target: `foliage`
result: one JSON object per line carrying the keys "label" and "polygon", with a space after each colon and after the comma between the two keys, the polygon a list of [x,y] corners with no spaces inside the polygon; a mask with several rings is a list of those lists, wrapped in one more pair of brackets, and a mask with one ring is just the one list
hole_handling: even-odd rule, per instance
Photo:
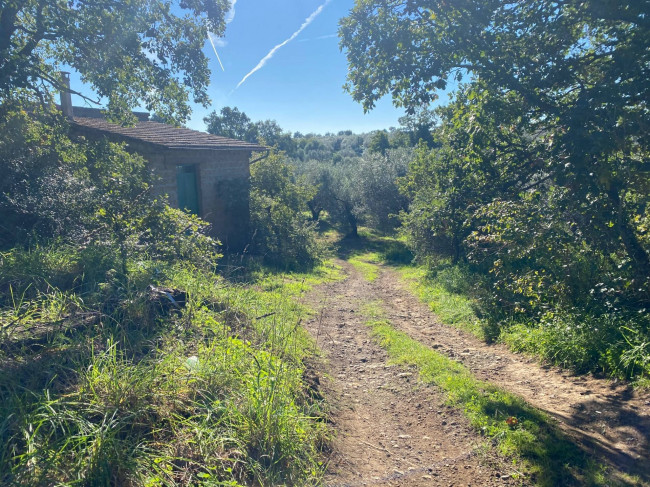
{"label": "foliage", "polygon": [[[137,485],[309,485],[317,483],[321,474],[320,453],[327,434],[324,422],[317,420],[322,414],[322,406],[303,380],[304,362],[313,345],[297,324],[306,311],[294,301],[309,286],[332,273],[322,268],[317,275],[259,276],[254,286],[233,286],[210,271],[202,271],[184,263],[165,267],[155,260],[143,264],[145,269],[130,264],[129,291],[123,296],[80,294],[81,288],[50,288],[46,294],[0,305],[0,330],[20,319],[22,334],[3,335],[0,416],[0,481],[3,485],[104,484]],[[70,272],[70,259],[80,263],[86,257],[69,255],[69,248],[54,247],[35,256],[26,251],[12,250],[8,271],[14,275],[21,271],[17,266],[36,261],[50,276]],[[144,291],[147,284],[181,289],[187,296],[182,308],[168,313]],[[34,267],[21,270],[27,275],[36,275],[40,271]],[[111,307],[94,308],[110,298]]]}
{"label": "foliage", "polygon": [[[396,102],[410,108],[431,100],[437,90],[444,88],[451,77],[459,77],[463,70],[475,76],[469,97],[487,98],[503,105],[509,100],[518,110],[517,117],[488,121],[477,112],[474,116],[476,130],[497,123],[502,133],[513,132],[522,144],[515,143],[515,158],[510,144],[477,144],[479,151],[494,150],[494,160],[508,162],[515,176],[532,184],[543,180],[571,190],[575,200],[589,203],[582,208],[585,220],[580,229],[586,234],[593,227],[606,235],[593,239],[608,251],[620,245],[633,262],[640,277],[650,275],[650,260],[632,223],[638,207],[632,202],[647,191],[647,133],[643,128],[648,122],[645,108],[647,53],[645,46],[648,20],[639,2],[620,2],[610,9],[597,2],[566,2],[559,4],[529,0],[513,6],[491,1],[473,2],[463,8],[442,2],[385,5],[380,2],[361,2],[342,23],[341,32],[350,64],[350,91],[368,110],[381,95],[391,91]],[[401,69],[392,71],[397,63],[404,63]],[[541,161],[535,156],[543,150]]]}
{"label": "foliage", "polygon": [[208,104],[207,89],[209,78],[207,59],[202,50],[209,31],[221,36],[225,28],[224,16],[230,5],[229,0],[148,0],[136,2],[124,2],[120,0],[101,0],[90,2],[79,0],[11,0],[0,6],[0,23],[3,27],[0,37],[0,97],[4,98],[15,89],[25,89],[45,100],[50,86],[58,90],[64,88],[59,73],[62,65],[77,70],[100,98],[107,98],[111,113],[129,119],[129,110],[142,103],[168,120],[184,122],[189,115],[188,98],[190,93],[196,103]]}
{"label": "foliage", "polygon": [[238,108],[223,107],[218,115],[215,110],[203,119],[207,127],[206,129],[209,133],[221,136],[245,140],[249,142],[260,143],[265,144],[291,155],[295,152],[295,143],[290,133],[284,132],[280,126],[273,120],[269,120],[254,122],[243,112],[240,112]]}
{"label": "foliage", "polygon": [[245,113],[240,112],[238,108],[223,107],[220,111],[219,115],[214,111],[204,118],[207,132],[213,134],[226,137],[251,141],[255,141],[250,118]]}
{"label": "foliage", "polygon": [[410,149],[388,149],[384,155],[367,150],[362,157],[348,158],[335,164],[313,160],[302,163],[296,162],[297,169],[312,184],[318,189],[314,197],[308,204],[315,220],[323,210],[327,212],[331,223],[341,227],[351,236],[357,236],[359,224],[363,223],[376,229],[389,232],[394,230],[398,223],[397,215],[407,207],[407,199],[400,194],[397,184],[398,177],[404,176],[411,156]]}
{"label": "foliage", "polygon": [[409,137],[409,146],[416,147],[423,142],[427,147],[432,148],[437,146],[432,133],[437,123],[437,117],[435,112],[425,107],[420,107],[415,109],[414,113],[405,115],[398,120],[400,124]]}
{"label": "foliage", "polygon": [[[648,169],[647,106],[647,2],[546,2],[527,0],[513,4],[485,0],[453,4],[444,1],[397,3],[359,1],[341,25],[342,44],[347,51],[350,66],[348,90],[370,110],[378,98],[388,93],[413,116],[450,84],[468,77],[468,84],[459,86],[448,106],[435,111],[441,122],[434,132],[436,147],[431,151],[420,148],[401,187],[411,201],[409,211],[402,214],[405,231],[421,261],[442,253],[468,263],[486,285],[479,294],[496,336],[513,322],[522,323],[550,346],[539,344],[539,352],[580,369],[603,367],[618,374],[631,355],[639,365],[648,335],[647,322],[633,318],[646,315],[650,305],[650,253],[646,226],[650,176]],[[622,331],[626,322],[635,323],[632,333]],[[582,360],[573,352],[581,346],[586,354]],[[635,337],[634,345],[624,340],[627,334]],[[591,348],[589,336],[599,345]],[[563,325],[572,333],[563,336]],[[589,322],[606,323],[593,328]]]}
{"label": "foliage", "polygon": [[316,241],[314,225],[308,216],[307,202],[315,195],[315,188],[296,178],[291,167],[280,154],[272,153],[266,158],[254,164],[251,168],[251,225],[253,229],[252,250],[264,257],[265,261],[274,266],[290,269],[308,267],[318,261],[320,249]]}
{"label": "foliage", "polygon": [[379,153],[385,155],[386,151],[390,146],[390,142],[386,131],[377,131],[371,136],[368,146],[368,151],[375,153]]}
{"label": "foliage", "polygon": [[413,151],[407,148],[387,149],[383,155],[371,152],[367,152],[360,158],[356,175],[357,180],[356,184],[364,223],[372,228],[385,232],[392,232],[398,226],[399,222],[397,217],[400,212],[408,208],[408,199],[400,193],[397,183],[398,179],[405,176],[410,162],[413,156]]}
{"label": "foliage", "polygon": [[118,252],[121,263],[117,269],[123,277],[127,274],[126,265],[129,259],[146,257],[171,262],[185,260],[209,267],[214,266],[217,258],[216,243],[206,235],[207,225],[195,217],[167,207],[164,201],[155,199],[151,191],[153,176],[141,157],[127,152],[122,145],[105,141],[70,141],[65,123],[57,114],[40,111],[37,105],[31,105],[35,110],[28,115],[20,103],[7,102],[0,107],[5,116],[0,123],[4,135],[0,141],[0,156],[6,163],[5,179],[0,183],[0,209],[4,217],[0,232],[0,243],[5,247],[45,244],[58,239],[73,247],[105,247],[107,253]]}
{"label": "foliage", "polygon": [[79,208],[84,205],[86,188],[74,175],[76,167],[73,161],[83,157],[83,150],[67,139],[64,126],[55,114],[40,109],[33,98],[21,95],[0,105],[0,158],[5,173],[0,181],[0,207],[3,217],[0,227],[0,246],[11,247],[14,243],[26,240],[32,232],[47,238],[65,233],[78,234],[78,224]]}

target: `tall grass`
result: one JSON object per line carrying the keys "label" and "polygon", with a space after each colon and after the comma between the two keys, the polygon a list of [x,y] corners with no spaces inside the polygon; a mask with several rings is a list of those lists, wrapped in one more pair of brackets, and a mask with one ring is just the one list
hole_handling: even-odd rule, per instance
{"label": "tall grass", "polygon": [[[61,280],[67,287],[53,286],[51,276],[64,275],[88,265],[79,254],[60,261],[39,250],[39,257],[14,253],[2,263],[7,291],[18,287],[24,291],[13,299],[4,292],[0,316],[2,328],[21,318],[21,333],[3,334],[0,344],[0,485],[310,485],[319,483],[323,468],[321,454],[328,437],[322,402],[315,400],[303,378],[306,360],[314,351],[314,345],[299,324],[308,311],[296,303],[296,297],[318,281],[335,276],[336,269],[321,267],[316,273],[297,275],[256,275],[249,283],[236,285],[211,272],[182,265],[164,267],[154,262],[131,262],[129,280],[111,281],[110,267],[98,278]],[[147,284],[183,290],[188,298],[180,309],[152,300],[147,290]],[[16,269],[29,261],[46,279],[40,282],[28,268]],[[47,285],[32,293],[29,287],[47,281]],[[42,336],[31,333],[36,327],[45,330]]]}

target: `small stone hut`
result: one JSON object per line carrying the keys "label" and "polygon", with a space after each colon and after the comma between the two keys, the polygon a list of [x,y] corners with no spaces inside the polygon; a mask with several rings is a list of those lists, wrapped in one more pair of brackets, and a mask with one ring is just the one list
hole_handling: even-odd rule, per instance
{"label": "small stone hut", "polygon": [[154,188],[156,194],[167,195],[170,206],[187,209],[211,224],[213,236],[221,241],[225,249],[236,251],[245,248],[249,231],[249,188],[251,156],[253,152],[268,152],[267,148],[260,145],[151,121],[148,113],[133,113],[139,119],[134,126],[126,127],[107,122],[101,110],[83,107],[73,107],[62,100],[62,109],[70,120],[73,134],[93,139],[106,137],[114,141],[125,142],[129,151],[142,155],[149,163],[159,181]]}

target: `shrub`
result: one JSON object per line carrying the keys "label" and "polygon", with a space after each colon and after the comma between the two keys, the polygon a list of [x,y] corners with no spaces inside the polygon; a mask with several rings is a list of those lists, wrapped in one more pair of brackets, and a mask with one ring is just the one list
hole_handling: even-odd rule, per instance
{"label": "shrub", "polygon": [[273,152],[269,157],[253,165],[251,169],[251,222],[253,230],[252,239],[252,250],[263,257],[266,263],[274,266],[291,269],[313,266],[317,261],[321,249],[316,240],[315,223],[309,219],[307,203],[315,193],[315,188],[294,177],[293,169],[283,160],[281,155]]}

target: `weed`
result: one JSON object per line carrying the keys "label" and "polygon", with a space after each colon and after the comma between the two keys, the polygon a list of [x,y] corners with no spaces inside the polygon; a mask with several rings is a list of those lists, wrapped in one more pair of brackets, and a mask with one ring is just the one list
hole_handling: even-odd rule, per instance
{"label": "weed", "polygon": [[[102,274],[107,286],[82,300],[77,280],[67,281],[71,289],[47,288],[47,292],[33,292],[28,279],[12,278],[6,290],[21,288],[23,293],[5,296],[0,312],[0,323],[13,334],[5,333],[0,368],[0,484],[7,485],[310,485],[318,483],[322,473],[321,452],[328,439],[321,400],[310,395],[303,380],[304,360],[313,354],[314,345],[299,323],[308,312],[295,298],[318,282],[342,277],[332,264],[323,265],[311,274],[250,274],[246,283],[234,284],[213,273],[184,264],[165,266],[155,262],[129,262],[129,279],[113,284]],[[146,289],[148,284],[182,290],[187,296],[183,306],[169,311],[150,301]],[[48,330],[43,339],[36,342],[34,333],[41,326]],[[20,320],[22,335],[5,324]],[[44,253],[36,261],[48,262]]]}

